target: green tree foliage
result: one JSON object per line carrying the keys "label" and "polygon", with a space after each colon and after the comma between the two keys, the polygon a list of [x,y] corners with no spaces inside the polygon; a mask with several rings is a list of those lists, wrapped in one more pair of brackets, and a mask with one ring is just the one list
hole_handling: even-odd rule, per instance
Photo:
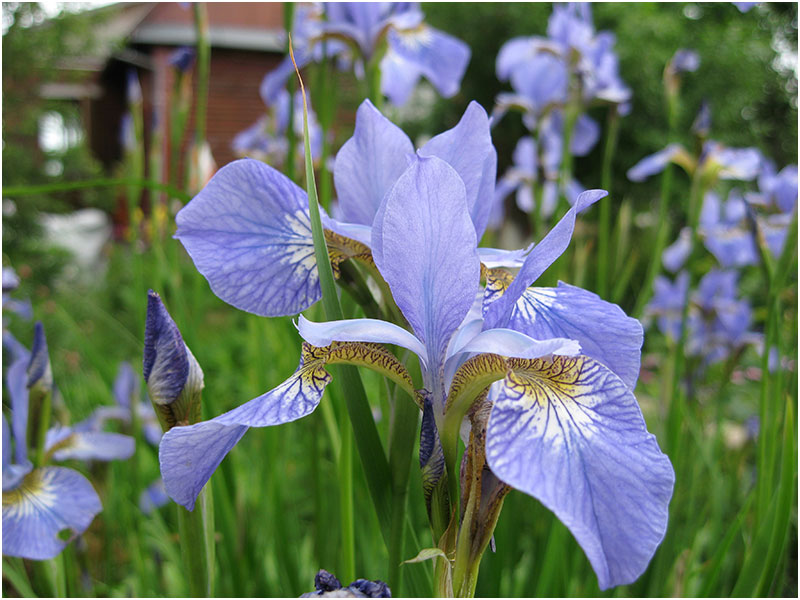
{"label": "green tree foliage", "polygon": [[[596,30],[611,30],[616,36],[621,76],[633,91],[632,113],[622,120],[618,149],[614,161],[616,197],[635,194],[637,198],[656,198],[658,187],[657,179],[645,185],[629,183],[624,173],[643,156],[666,146],[667,126],[662,84],[663,68],[678,48],[693,48],[702,57],[699,71],[684,76],[681,95],[683,108],[678,131],[686,133],[680,141],[690,143],[689,129],[703,98],[710,102],[713,114],[712,138],[732,146],[755,146],[781,166],[797,162],[797,44],[797,6],[793,3],[763,3],[743,14],[732,3],[595,3],[592,7]],[[439,131],[456,121],[470,100],[475,99],[490,111],[498,92],[511,89],[496,79],[495,58],[504,42],[516,36],[545,35],[551,3],[428,3],[423,8],[430,23],[469,43],[473,54],[457,99],[439,101],[429,122],[419,123],[420,131]],[[526,132],[519,119],[509,115],[493,130],[501,174],[510,161],[515,143]],[[600,142],[588,157],[578,159],[575,171],[586,187],[599,187],[602,149]],[[604,126],[605,108],[592,109],[591,115]]]}

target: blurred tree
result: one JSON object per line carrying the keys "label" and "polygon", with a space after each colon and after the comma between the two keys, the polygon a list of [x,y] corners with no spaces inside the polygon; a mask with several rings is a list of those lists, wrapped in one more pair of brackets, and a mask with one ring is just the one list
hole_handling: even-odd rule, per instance
{"label": "blurred tree", "polygon": [[[78,107],[74,102],[47,99],[42,96],[40,87],[43,82],[56,80],[64,81],[63,71],[57,70],[61,60],[84,52],[92,43],[93,19],[63,10],[55,16],[38,3],[7,3],[2,3],[2,68],[3,102],[2,128],[3,148],[2,159],[4,187],[87,180],[103,176],[99,164],[93,159],[83,138]],[[41,194],[16,197],[5,195],[3,201],[3,253],[14,258],[15,265],[28,265],[37,282],[48,282],[58,271],[64,263],[64,253],[46,251],[41,241],[37,216],[40,211],[61,212],[88,206],[110,207],[112,190],[104,189],[65,193]]]}

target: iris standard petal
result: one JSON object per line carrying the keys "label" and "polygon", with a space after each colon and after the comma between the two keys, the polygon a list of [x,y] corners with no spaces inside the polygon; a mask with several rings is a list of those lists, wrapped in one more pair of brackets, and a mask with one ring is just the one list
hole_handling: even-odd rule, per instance
{"label": "iris standard petal", "polygon": [[102,461],[119,460],[126,460],[133,455],[135,448],[134,438],[121,434],[108,432],[90,431],[76,431],[69,427],[59,427],[51,429],[47,432],[45,446],[46,450],[52,453],[53,458],[58,461],[74,459],[81,460],[98,460]]}
{"label": "iris standard petal", "polygon": [[391,289],[394,299],[417,336],[426,345],[429,369],[436,370],[443,364],[445,352],[451,336],[461,323],[472,305],[479,286],[480,268],[475,229],[467,211],[465,187],[457,172],[443,160],[435,157],[421,157],[406,170],[389,193],[382,209],[380,226],[373,229],[373,249],[380,245],[380,252],[374,252],[376,265]]}
{"label": "iris standard petal", "polygon": [[305,192],[280,173],[262,162],[250,159],[240,159],[221,168],[206,186],[176,217],[178,227],[175,237],[183,243],[198,269],[206,278],[215,294],[237,308],[264,316],[278,316],[296,314],[316,302],[321,295],[312,239],[308,201]]}
{"label": "iris standard petal", "polygon": [[334,169],[334,181],[342,217],[347,222],[371,226],[385,195],[407,167],[406,157],[414,152],[413,144],[405,133],[380,113],[369,100],[365,100],[358,108],[354,133],[337,154]]}
{"label": "iris standard petal", "polygon": [[419,151],[420,156],[435,156],[445,161],[457,172],[464,184],[468,209],[479,240],[485,230],[492,204],[497,168],[497,155],[492,142],[488,114],[476,101],[471,101],[458,124],[452,128],[430,139]]}
{"label": "iris standard petal", "polygon": [[[627,316],[618,305],[603,301],[597,294],[560,282],[556,288],[529,288],[518,301],[513,310],[508,326],[538,340],[546,340],[550,338],[567,338],[580,343],[580,353],[601,362],[623,380],[628,387],[634,389],[639,375],[643,330],[639,321]],[[567,354],[562,351],[555,354]]]}
{"label": "iris standard petal", "polygon": [[[74,470],[61,467],[46,467],[36,470],[27,476],[20,487],[10,492],[3,492],[2,528],[3,532],[3,554],[37,560],[46,560],[56,557],[72,539],[86,530],[94,518],[102,509],[101,502],[90,482],[82,475]],[[62,539],[61,531],[71,531],[70,540]]]}
{"label": "iris standard petal", "polygon": [[566,249],[571,239],[577,214],[608,194],[605,190],[587,190],[579,195],[574,204],[563,217],[539,243],[532,248],[519,272],[501,297],[493,301],[485,311],[485,322],[484,329],[491,329],[506,326],[511,315],[512,310],[517,301],[525,291]]}
{"label": "iris standard petal", "polygon": [[274,389],[216,418],[191,425],[173,427],[165,433],[159,446],[159,459],[161,472],[167,494],[176,502],[193,511],[196,499],[203,487],[224,458],[250,427],[262,427],[283,424],[296,420],[311,413],[318,406],[324,390],[331,378],[319,360],[313,360],[313,355],[305,353],[300,365],[294,374]]}
{"label": "iris standard petal", "polygon": [[342,342],[367,342],[397,345],[411,350],[425,362],[427,358],[425,345],[411,333],[395,324],[375,319],[357,319],[326,322],[313,322],[300,315],[298,321],[298,330],[302,338],[309,343],[318,347],[324,347],[335,341]]}
{"label": "iris standard petal", "polygon": [[585,356],[572,358],[557,357],[552,361],[530,361],[520,369],[513,368],[508,376],[492,388],[493,404],[487,432],[486,451],[489,466],[499,479],[541,501],[568,527],[585,552],[597,575],[601,589],[632,582],[644,571],[665,534],[675,475],[668,458],[661,452],[654,436],[649,433],[635,398],[624,382],[599,363]]}
{"label": "iris standard petal", "polygon": [[387,52],[380,63],[381,73],[381,93],[385,95],[393,106],[403,106],[410,98],[422,74],[419,68],[396,53]]}
{"label": "iris standard petal", "polygon": [[471,54],[469,46],[464,42],[450,35],[423,23],[413,29],[408,30],[390,29],[387,35],[389,52],[398,55],[422,74],[444,98],[450,97],[457,93]]}

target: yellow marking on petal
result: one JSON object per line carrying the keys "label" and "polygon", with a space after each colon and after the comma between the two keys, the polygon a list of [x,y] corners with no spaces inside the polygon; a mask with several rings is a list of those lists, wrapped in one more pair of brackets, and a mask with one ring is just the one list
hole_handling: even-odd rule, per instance
{"label": "yellow marking on petal", "polygon": [[508,370],[506,359],[499,355],[486,353],[475,356],[464,362],[454,375],[447,398],[445,410],[450,411],[454,405],[463,405],[462,418],[475,398],[487,387],[493,382],[503,377]]}
{"label": "yellow marking on petal", "polygon": [[514,279],[513,275],[504,269],[499,268],[493,269],[485,269],[485,282],[486,280],[485,290],[484,305],[487,306],[501,297]]}
{"label": "yellow marking on petal", "polygon": [[340,275],[340,264],[346,260],[351,259],[357,260],[371,267],[375,267],[370,248],[362,243],[342,235],[326,229],[324,233],[332,268],[335,276],[338,279]]}
{"label": "yellow marking on petal", "polygon": [[52,471],[44,471],[37,469],[28,474],[23,480],[20,486],[8,492],[2,492],[2,502],[4,517],[13,520],[19,520],[42,510],[49,510],[57,504],[58,498],[50,486],[51,480],[54,475]]}
{"label": "yellow marking on petal", "polygon": [[510,371],[507,381],[513,388],[521,392],[530,401],[534,401],[544,408],[555,396],[562,401],[573,399],[577,396],[590,391],[592,387],[579,382],[583,372],[587,357],[583,356],[555,356],[550,359],[507,359]]}
{"label": "yellow marking on petal", "polygon": [[414,388],[413,381],[405,366],[392,354],[379,344],[362,342],[334,342],[324,347],[316,347],[304,341],[302,348],[302,377],[316,386],[322,383],[326,384],[331,377],[323,367],[330,364],[349,364],[365,367],[380,373],[395,382],[411,396],[420,407],[422,406],[421,398]]}

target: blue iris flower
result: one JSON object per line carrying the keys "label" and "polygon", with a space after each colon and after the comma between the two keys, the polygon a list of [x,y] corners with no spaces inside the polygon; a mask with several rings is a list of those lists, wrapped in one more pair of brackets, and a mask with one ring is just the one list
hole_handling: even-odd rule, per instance
{"label": "blue iris flower", "polygon": [[[28,457],[27,438],[29,389],[52,389],[52,378],[46,340],[41,323],[36,323],[33,351],[17,348],[18,353],[6,372],[6,384],[11,400],[11,425],[3,418],[3,554],[44,561],[57,556],[74,537],[83,533],[102,508],[99,497],[89,481],[81,473],[68,468],[44,465],[35,469]],[[134,451],[134,439],[120,434],[86,430],[81,424],[70,427],[54,427],[46,433],[44,461],[128,459]],[[63,536],[64,531],[70,533],[68,538]]]}
{"label": "blue iris flower", "polygon": [[[424,16],[417,3],[330,2],[322,4],[322,10],[314,7],[297,7],[293,28],[293,39],[295,58],[299,67],[321,60],[324,51],[343,65],[354,65],[357,74],[363,74],[366,64],[386,47],[380,63],[381,73],[381,91],[395,105],[400,106],[407,101],[421,77],[426,78],[443,97],[450,97],[456,94],[470,58],[470,49],[464,42],[424,23]],[[278,67],[267,75],[261,84],[261,94],[267,104],[271,103],[278,91],[284,87],[286,80],[295,71],[288,56]]]}
{"label": "blue iris flower", "polygon": [[750,181],[757,177],[760,171],[763,157],[757,148],[732,148],[715,141],[710,140],[704,143],[700,157],[694,158],[679,144],[674,143],[651,155],[646,156],[628,170],[627,175],[630,180],[637,182],[642,181],[662,171],[670,162],[679,165],[691,175],[698,168],[715,174],[719,179],[730,180]]}
{"label": "blue iris flower", "polygon": [[[278,171],[258,161],[243,159],[223,167],[194,199],[178,213],[176,238],[182,242],[199,270],[208,280],[215,294],[235,307],[264,316],[294,315],[312,305],[321,295],[316,267],[306,193]],[[407,166],[407,156],[414,156],[414,147],[407,135],[366,100],[357,111],[354,136],[342,146],[335,159],[334,184],[338,199],[336,213],[340,221],[323,214],[323,224],[328,231],[345,236],[368,248],[371,243],[371,226],[383,198]],[[496,152],[491,141],[488,115],[473,101],[455,127],[432,138],[418,151],[424,155],[434,155],[447,161],[461,174],[466,186],[471,217],[479,237],[485,230],[492,204],[484,200],[491,197],[495,186]]]}
{"label": "blue iris flower", "polygon": [[[482,178],[487,161],[494,166],[494,156],[465,141],[476,135],[476,127],[461,128],[473,118],[489,130],[485,113],[471,106],[459,126],[433,139],[414,155],[407,137],[367,104],[361,106],[355,134],[337,157],[336,181],[342,213],[349,221],[350,231],[359,232],[409,328],[371,318],[314,324],[301,316],[297,327],[305,342],[298,370],[278,387],[212,420],[168,430],[161,442],[159,456],[167,494],[189,509],[214,470],[249,428],[283,424],[305,416],[317,408],[330,377],[324,366],[345,359],[352,344],[391,360],[372,344],[391,344],[409,349],[419,357],[425,388],[424,455],[431,450],[430,433],[440,430],[457,380],[466,376],[473,358],[497,356],[510,360],[489,394],[492,405],[485,436],[488,466],[499,480],[539,499],[568,526],[586,552],[603,589],[633,581],[642,573],[664,535],[674,479],[672,467],[647,429],[632,390],[638,377],[642,335],[640,324],[594,294],[562,283],[553,289],[529,287],[568,247],[578,213],[606,194],[598,189],[584,192],[554,229],[538,244],[517,252],[485,251],[476,246],[485,226],[494,190]],[[265,240],[282,225],[292,231],[307,209],[302,196],[270,171],[245,162],[205,200],[197,203],[191,218],[179,216],[178,237],[186,244],[198,264],[197,251],[190,246],[219,235],[216,271],[238,285],[250,284],[247,297],[252,308],[263,294],[281,298],[297,272],[307,281],[314,259],[287,242],[292,259],[279,264]],[[282,218],[258,216],[289,196],[295,196]],[[216,230],[203,235],[185,225],[213,222]],[[498,267],[519,267],[516,277]],[[397,381],[404,381],[400,367],[393,371]],[[260,226],[259,219],[269,219],[270,229]]]}
{"label": "blue iris flower", "polygon": [[675,341],[680,339],[684,307],[687,295],[689,299],[686,336],[687,342],[686,352],[688,356],[702,357],[703,364],[711,364],[727,358],[732,353],[748,344],[763,345],[762,336],[749,330],[752,324],[752,309],[747,301],[737,297],[738,273],[731,270],[712,269],[700,281],[695,291],[688,295],[689,274],[682,270],[673,282],[662,276],[657,278],[654,285],[654,294],[645,311],[647,320],[655,318],[660,331]]}
{"label": "blue iris flower", "polygon": [[553,107],[563,106],[568,100],[570,73],[572,68],[580,79],[583,101],[586,105],[594,99],[625,106],[630,100],[631,92],[620,77],[617,57],[614,51],[615,37],[611,32],[595,32],[590,7],[587,3],[570,3],[566,5],[556,5],[548,22],[547,37],[534,36],[514,38],[505,43],[498,54],[496,65],[497,76],[502,81],[510,81],[515,94],[501,97],[500,102],[520,105],[537,118]]}
{"label": "blue iris flower", "polygon": [[[529,214],[535,207],[532,184],[540,181],[542,185],[542,194],[540,211],[542,216],[549,217],[554,211],[558,198],[558,179],[563,153],[563,116],[561,111],[553,111],[540,124],[538,144],[532,136],[525,136],[519,140],[513,154],[513,164],[498,182],[496,190],[496,202],[501,202],[510,194],[516,192],[516,202],[519,209]],[[584,115],[579,115],[570,142],[571,153],[576,156],[582,156],[591,151],[599,137],[599,129],[596,122]],[[579,181],[573,179],[568,185],[565,196],[570,204],[574,204],[577,198],[585,189]]]}

